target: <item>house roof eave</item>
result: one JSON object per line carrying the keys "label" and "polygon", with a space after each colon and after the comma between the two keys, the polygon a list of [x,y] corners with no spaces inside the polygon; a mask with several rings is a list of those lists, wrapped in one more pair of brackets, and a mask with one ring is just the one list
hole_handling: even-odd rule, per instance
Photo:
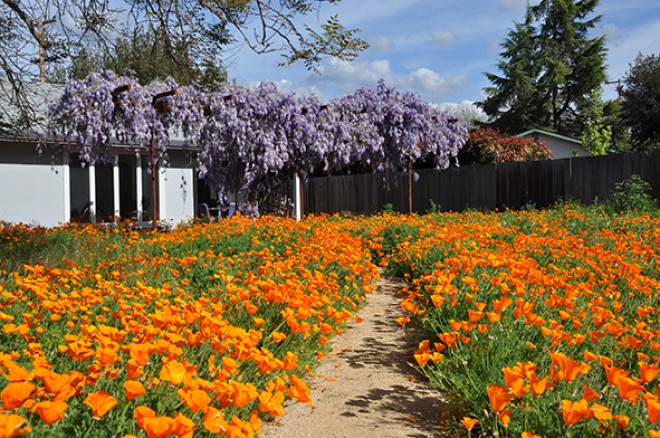
{"label": "house roof eave", "polygon": [[516,137],[524,137],[536,133],[545,135],[559,139],[573,143],[577,145],[582,146],[582,141],[577,139],[566,136],[548,131],[536,128],[534,128],[521,133],[516,135]]}

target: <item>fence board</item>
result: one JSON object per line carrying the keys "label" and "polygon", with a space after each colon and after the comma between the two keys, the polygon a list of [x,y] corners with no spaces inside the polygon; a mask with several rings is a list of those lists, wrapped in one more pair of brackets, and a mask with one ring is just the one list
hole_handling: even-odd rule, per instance
{"label": "fence board", "polygon": [[[443,211],[462,211],[466,209],[521,209],[527,204],[533,204],[540,208],[551,206],[559,200],[575,199],[589,205],[596,198],[600,201],[607,200],[618,182],[625,180],[633,174],[638,174],[652,186],[652,196],[660,200],[660,150],[650,154],[639,153],[615,154],[598,157],[581,157],[558,160],[515,163],[477,164],[439,171],[430,169],[418,170],[419,179],[413,183],[413,210],[420,214],[429,211],[432,201]],[[345,175],[312,178],[305,183],[305,213],[324,213],[351,212],[359,214],[370,214],[382,210],[386,204],[391,204],[395,211],[408,212],[408,173]]]}

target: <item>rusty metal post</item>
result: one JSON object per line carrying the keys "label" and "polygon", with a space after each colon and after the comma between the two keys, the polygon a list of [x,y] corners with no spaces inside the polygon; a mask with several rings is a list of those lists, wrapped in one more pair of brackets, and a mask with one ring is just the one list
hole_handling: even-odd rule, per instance
{"label": "rusty metal post", "polygon": [[408,193],[409,215],[412,215],[413,211],[412,192],[412,164],[410,161],[408,164]]}

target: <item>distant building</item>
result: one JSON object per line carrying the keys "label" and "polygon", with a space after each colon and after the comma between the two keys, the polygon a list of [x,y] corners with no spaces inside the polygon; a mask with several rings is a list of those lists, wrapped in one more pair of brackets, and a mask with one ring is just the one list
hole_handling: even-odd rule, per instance
{"label": "distant building", "polygon": [[553,154],[553,159],[571,158],[577,156],[588,156],[589,154],[584,148],[581,140],[565,136],[551,132],[539,129],[532,129],[516,135],[516,137],[528,138],[532,139],[536,142],[544,142]]}
{"label": "distant building", "polygon": [[[11,223],[23,223],[37,226],[52,227],[71,222],[112,222],[120,218],[133,219],[143,226],[151,224],[152,192],[149,152],[141,147],[118,144],[114,146],[118,156],[112,164],[82,165],[74,146],[47,151],[42,157],[38,155],[36,146],[39,131],[43,129],[43,124],[36,124],[37,128],[28,133],[0,135],[0,222]],[[162,224],[173,225],[195,218],[198,185],[194,167],[194,148],[180,141],[172,140],[169,150],[169,165],[157,169],[156,191],[159,220]],[[46,96],[52,101],[57,100],[64,89],[53,85],[29,83],[25,85],[35,89],[31,93],[36,113],[46,115]]]}

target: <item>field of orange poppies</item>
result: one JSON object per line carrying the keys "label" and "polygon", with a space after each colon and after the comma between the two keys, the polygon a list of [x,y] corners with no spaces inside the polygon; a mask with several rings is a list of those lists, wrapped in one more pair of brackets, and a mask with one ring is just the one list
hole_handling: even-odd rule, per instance
{"label": "field of orange poppies", "polygon": [[135,436],[140,437],[257,436],[262,422],[282,415],[285,400],[311,401],[304,377],[323,356],[329,337],[342,330],[374,285],[380,263],[386,274],[407,278],[401,304],[410,314],[397,322],[427,335],[409,357],[450,399],[444,423],[474,436],[660,436],[660,303],[660,217],[656,214],[607,214],[598,209],[566,207],[555,210],[493,213],[470,212],[411,216],[384,214],[368,218],[312,217],[303,222],[267,217],[256,220],[239,217],[212,224],[197,224],[165,232],[140,232],[127,228],[67,228],[46,230],[18,227],[0,229],[0,397],[4,408],[0,416],[0,436]]}
{"label": "field of orange poppies", "polygon": [[401,303],[428,336],[413,355],[418,367],[430,378],[431,383],[447,392],[454,399],[452,414],[473,436],[551,437],[560,436],[660,436],[660,300],[660,219],[658,215],[638,214],[610,215],[597,208],[585,209],[567,207],[556,210],[490,214],[474,213],[432,215],[419,218],[399,218],[370,225],[379,239],[366,239],[391,275],[405,276],[409,281]]}
{"label": "field of orange poppies", "polygon": [[179,437],[223,435],[231,437],[256,436],[262,421],[283,415],[283,402],[291,398],[309,404],[311,393],[302,379],[323,353],[329,336],[341,330],[373,286],[377,271],[358,239],[340,230],[339,224],[301,224],[278,218],[248,219],[239,217],[216,224],[199,224],[165,232],[138,232],[126,227],[102,229],[92,227],[45,230],[20,227],[0,229],[0,329],[0,396],[4,410],[0,416],[0,436],[24,435],[48,437],[99,436]]}

